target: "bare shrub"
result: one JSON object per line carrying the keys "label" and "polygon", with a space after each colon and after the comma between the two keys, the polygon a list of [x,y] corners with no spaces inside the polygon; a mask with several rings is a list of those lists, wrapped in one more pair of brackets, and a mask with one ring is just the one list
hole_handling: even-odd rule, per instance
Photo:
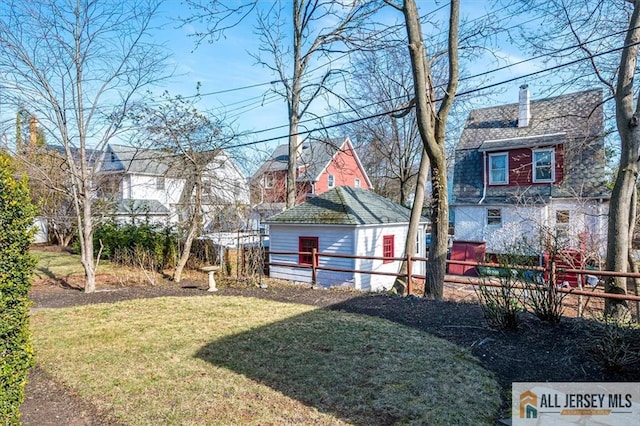
{"label": "bare shrub", "polygon": [[522,280],[528,288],[524,302],[526,307],[537,317],[543,321],[553,323],[559,323],[562,317],[564,309],[563,300],[569,294],[559,291],[558,286],[554,283],[555,279],[554,274],[549,274],[545,279],[544,274],[531,271],[524,271],[522,274]]}
{"label": "bare shrub", "polygon": [[592,352],[594,360],[605,367],[608,371],[619,372],[630,366],[634,365],[640,362],[640,329],[637,324],[630,322],[625,322],[605,317],[599,321],[595,322],[591,328],[593,345]]}
{"label": "bare shrub", "polygon": [[481,276],[481,282],[475,289],[485,318],[490,325],[501,329],[510,330],[516,330],[519,324],[518,313],[523,311],[523,290],[518,276],[509,269],[503,268],[497,268],[492,271],[486,271]]}

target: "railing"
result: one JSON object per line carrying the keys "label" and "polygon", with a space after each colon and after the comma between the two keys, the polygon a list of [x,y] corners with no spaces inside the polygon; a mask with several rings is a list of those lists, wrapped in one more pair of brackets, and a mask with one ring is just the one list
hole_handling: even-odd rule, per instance
{"label": "railing", "polygon": [[[414,291],[413,280],[425,280],[426,276],[413,273],[415,262],[428,262],[427,258],[408,255],[400,257],[363,256],[317,252],[314,248],[311,252],[283,251],[270,251],[269,254],[298,256],[303,255],[311,255],[312,264],[289,263],[285,262],[268,262],[269,267],[276,266],[292,268],[311,269],[311,285],[317,285],[317,274],[319,270],[350,273],[403,277],[407,279],[408,295]],[[451,260],[447,260],[447,264],[455,264],[476,267],[483,267],[540,272],[550,275],[549,283],[557,283],[560,274],[576,274],[579,283],[583,283],[583,277],[589,275],[603,277],[615,277],[640,278],[640,273],[628,273],[609,271],[572,268],[563,268],[557,267],[557,261],[550,260],[547,267],[538,266],[508,265],[501,264]],[[360,270],[327,266],[320,266],[319,257],[390,261],[407,261],[407,273],[366,270]],[[582,297],[582,296],[640,302],[640,296],[625,294],[607,293],[603,291],[585,291],[581,284],[579,284],[579,288],[557,288],[558,292],[566,293]],[[481,285],[503,287],[499,282],[493,282],[477,277],[446,275],[445,282],[466,285]]]}

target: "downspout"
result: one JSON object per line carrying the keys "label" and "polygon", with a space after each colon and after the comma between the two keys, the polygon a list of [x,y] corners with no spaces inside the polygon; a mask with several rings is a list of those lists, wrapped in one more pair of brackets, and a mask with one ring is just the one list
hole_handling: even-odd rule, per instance
{"label": "downspout", "polygon": [[486,169],[487,154],[485,150],[483,153],[483,166],[482,170],[483,174],[483,187],[482,198],[479,200],[478,204],[482,204],[485,199],[486,196],[487,184],[488,186]]}
{"label": "downspout", "polygon": [[[481,205],[484,201],[486,197],[486,193],[488,184],[488,179],[486,171],[487,167],[486,168],[487,162],[487,153],[485,150],[483,153],[483,164],[482,168],[483,178],[483,189],[482,196],[477,205]],[[487,222],[486,217],[484,221],[483,219],[481,239],[486,242],[486,232]]]}

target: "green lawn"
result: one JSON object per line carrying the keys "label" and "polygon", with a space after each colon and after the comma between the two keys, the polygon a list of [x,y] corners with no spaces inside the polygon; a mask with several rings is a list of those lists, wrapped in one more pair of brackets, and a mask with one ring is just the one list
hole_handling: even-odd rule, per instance
{"label": "green lawn", "polygon": [[[38,261],[35,271],[35,276],[39,278],[43,278],[47,277],[61,279],[76,275],[84,276],[84,270],[81,261],[80,255],[72,254],[64,251],[60,252],[38,250],[33,248],[30,252],[35,256]],[[110,273],[115,271],[120,268],[115,267],[109,261],[101,260],[99,263],[98,273]]]}
{"label": "green lawn", "polygon": [[490,374],[463,349],[427,334],[380,319],[305,306],[249,298],[213,296],[194,298],[161,298],[33,312],[31,321],[38,361],[43,368],[99,407],[110,410],[119,420],[129,424],[375,424],[397,422],[401,424],[464,425],[492,424],[500,404],[499,387]]}

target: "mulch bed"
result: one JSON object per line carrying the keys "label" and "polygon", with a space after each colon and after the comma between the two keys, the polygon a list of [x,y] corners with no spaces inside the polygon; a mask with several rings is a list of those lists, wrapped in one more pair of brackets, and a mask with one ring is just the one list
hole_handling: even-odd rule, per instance
{"label": "mulch bed", "polygon": [[[112,303],[130,299],[169,296],[198,297],[213,297],[229,295],[261,298],[285,302],[308,304],[324,308],[380,317],[421,330],[471,350],[483,366],[494,373],[504,392],[503,417],[509,417],[511,383],[515,381],[640,381],[640,363],[637,359],[625,368],[613,370],[606,368],[599,358],[594,323],[566,317],[557,325],[546,324],[529,314],[522,314],[520,330],[513,332],[496,330],[487,325],[472,290],[446,285],[444,301],[437,301],[414,297],[403,298],[341,290],[311,289],[307,286],[272,283],[267,289],[230,283],[221,285],[217,293],[206,292],[206,278],[192,282],[191,288],[183,288],[167,283],[156,286],[107,287],[93,294],[86,294],[70,286],[63,286],[53,281],[36,283],[32,289],[33,309],[56,308],[97,303]],[[36,366],[30,374],[22,411],[23,425],[115,425],[108,413],[101,412]],[[640,348],[640,331],[633,335],[632,347]]]}

